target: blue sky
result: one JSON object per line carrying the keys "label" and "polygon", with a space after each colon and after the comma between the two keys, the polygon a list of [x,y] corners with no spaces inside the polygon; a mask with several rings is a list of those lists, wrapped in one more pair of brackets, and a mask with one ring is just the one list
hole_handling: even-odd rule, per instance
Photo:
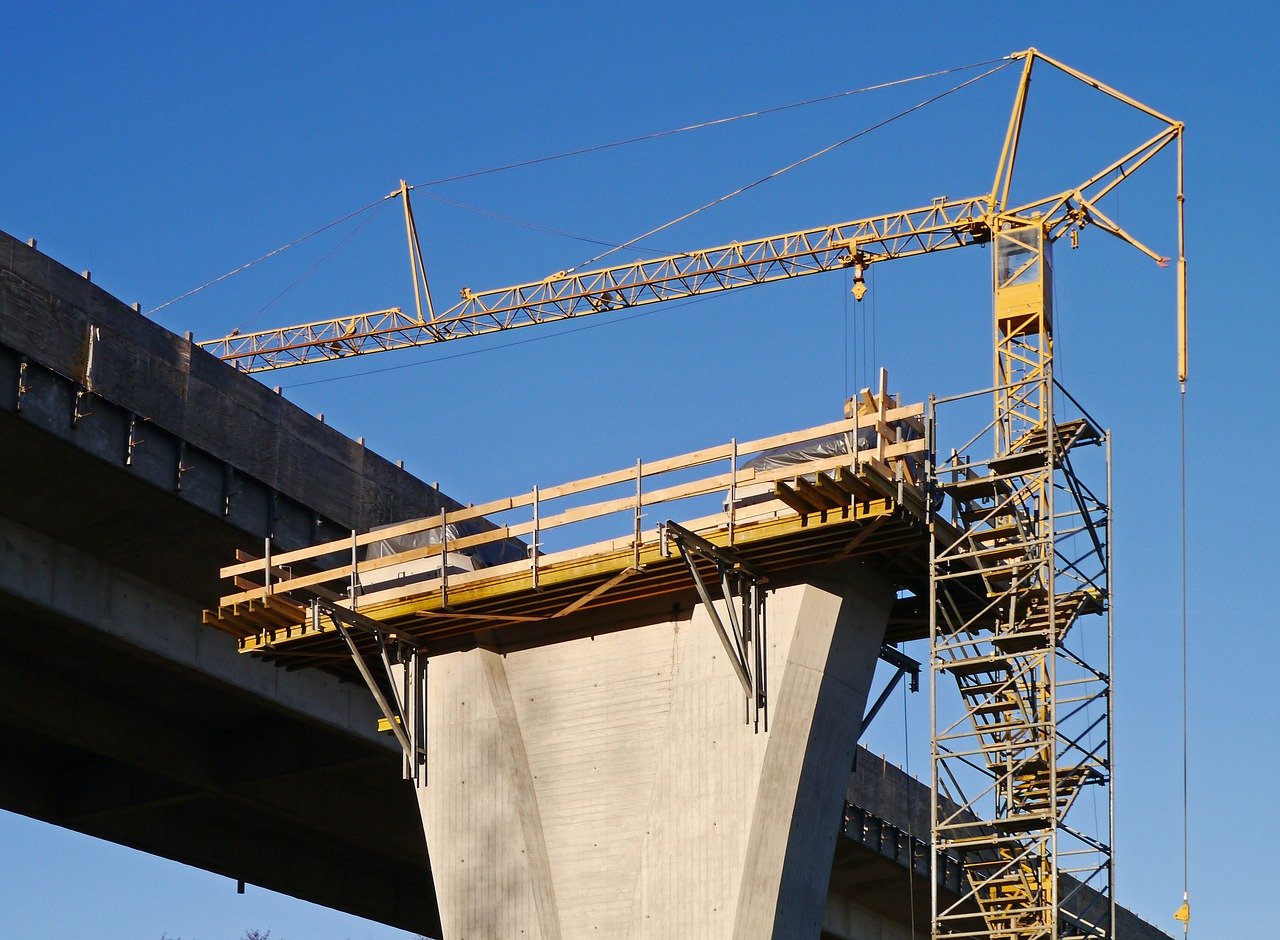
{"label": "blue sky", "polygon": [[[558,4],[159,5],[24,4],[6,12],[4,146],[0,151],[0,225],[146,310],[380,197],[404,177],[417,182],[990,59],[1032,44],[1188,122],[1187,182],[1193,354],[1190,412],[1192,693],[1191,858],[1195,937],[1272,936],[1271,905],[1245,882],[1275,878],[1274,752],[1276,616],[1263,591],[1277,514],[1264,471],[1279,456],[1271,391],[1278,334],[1260,236],[1244,222],[1260,215],[1275,172],[1279,16],[1269,4],[996,5]],[[480,500],[737,437],[768,434],[835,418],[843,396],[883,363],[907,400],[984,386],[990,374],[988,257],[977,250],[879,266],[861,308],[847,303],[842,275],[811,277],[606,324],[604,320],[277,374],[288,397],[463,500]],[[1124,904],[1167,929],[1181,893],[1181,781],[1177,580],[1177,429],[1172,274],[1093,230],[1077,252],[1058,252],[1058,374],[1116,433],[1119,895]],[[607,152],[436,187],[440,195],[543,227],[619,243],[977,74],[968,72]],[[254,889],[241,898],[226,880],[11,816],[0,816],[0,927],[22,937],[233,937],[254,926],[281,938],[406,936]],[[1017,70],[1009,69],[647,241],[656,252],[693,248],[980,193],[989,186]],[[364,217],[155,315],[166,327],[202,336],[411,302],[403,234],[393,210]],[[509,224],[429,198],[424,188],[414,201],[435,296],[542,277],[596,255],[597,245]],[[1156,128],[1048,76],[1033,89],[1024,195],[1063,187]],[[1115,216],[1156,249],[1173,253],[1172,162],[1165,158],[1121,190]],[[927,698],[908,701],[908,721],[878,718],[868,745],[927,769]]]}

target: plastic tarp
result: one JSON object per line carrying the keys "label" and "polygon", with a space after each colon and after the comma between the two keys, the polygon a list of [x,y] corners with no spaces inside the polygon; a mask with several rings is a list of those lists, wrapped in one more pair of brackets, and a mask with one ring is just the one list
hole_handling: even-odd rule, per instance
{"label": "plastic tarp", "polygon": [[[797,464],[850,454],[849,435],[837,434],[813,440],[767,450],[743,463],[740,468],[762,471],[776,469]],[[874,450],[878,441],[878,434],[872,428],[859,428],[857,446],[860,452]]]}
{"label": "plastic tarp", "polygon": [[[510,562],[525,560],[529,557],[527,545],[516,539],[509,538],[494,541],[455,552],[450,548],[448,555],[460,554],[469,557],[474,568],[490,567]],[[434,527],[425,531],[394,537],[371,543],[365,548],[365,560],[376,559],[441,543],[441,528]],[[455,523],[447,523],[445,527],[448,542],[453,543],[462,538],[495,530],[497,526],[485,519],[479,518]],[[376,533],[383,526],[370,530]]]}
{"label": "plastic tarp", "polygon": [[[743,462],[739,468],[766,471],[851,454],[852,431],[767,450]],[[873,455],[879,442],[879,435],[874,428],[859,428],[857,434],[857,450],[861,453]],[[916,428],[906,423],[893,423],[893,429],[901,435],[902,440],[912,440],[921,436]],[[737,501],[740,506],[764,501],[772,497],[770,493],[753,494],[748,492]],[[922,467],[919,455],[906,458],[914,475],[919,479]],[[805,475],[811,482],[814,475]]]}

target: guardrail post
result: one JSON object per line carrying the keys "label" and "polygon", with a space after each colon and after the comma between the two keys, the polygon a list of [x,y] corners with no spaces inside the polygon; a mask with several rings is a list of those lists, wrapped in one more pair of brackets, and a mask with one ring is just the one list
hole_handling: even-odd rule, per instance
{"label": "guardrail post", "polygon": [[728,523],[728,541],[730,546],[734,545],[735,535],[736,511],[736,482],[737,458],[737,442],[735,436],[730,443],[731,452],[730,459],[730,474],[731,478],[729,492]]}
{"label": "guardrail post", "polygon": [[357,530],[353,528],[351,531],[351,569],[349,590],[349,594],[352,605],[352,609],[356,609],[357,605],[357,596],[359,592]]}
{"label": "guardrail post", "polygon": [[264,593],[269,596],[272,592],[271,569],[271,540],[269,535],[264,540]]}
{"label": "guardrail post", "polygon": [[637,458],[635,474],[636,488],[634,515],[633,560],[633,568],[640,569],[640,563],[641,528],[642,512],[642,461]]}
{"label": "guardrail post", "polygon": [[447,555],[448,545],[447,522],[447,511],[442,504],[441,509],[441,537],[440,570],[441,598],[441,610],[448,610],[448,598],[447,594],[448,584],[448,562]]}
{"label": "guardrail post", "polygon": [[539,572],[538,564],[539,546],[540,505],[539,488],[535,483],[532,490],[532,522],[533,528],[531,542],[531,588],[537,590],[539,586],[538,580]]}

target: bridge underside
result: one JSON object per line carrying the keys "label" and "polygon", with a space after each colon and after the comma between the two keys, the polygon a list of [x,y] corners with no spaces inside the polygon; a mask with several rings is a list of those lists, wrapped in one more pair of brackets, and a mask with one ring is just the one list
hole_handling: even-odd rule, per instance
{"label": "bridge underside", "polygon": [[[416,815],[411,797],[398,782],[396,756],[325,731],[295,716],[263,714],[263,709],[212,688],[193,690],[191,678],[96,637],[78,625],[8,599],[0,603],[2,629],[32,635],[32,641],[8,644],[0,659],[0,750],[5,756],[5,772],[0,777],[0,805],[8,810],[237,879],[406,928],[430,932],[435,916],[430,889],[431,875],[420,830],[396,822]],[[362,794],[337,811],[332,794]],[[73,646],[75,653],[51,652],[54,644]]]}
{"label": "bridge underside", "polygon": [[[0,412],[0,482],[7,494],[0,522],[0,638],[0,808],[360,915],[426,933],[438,929],[430,869],[412,795],[400,782],[398,755],[372,734],[373,713],[355,689],[332,682],[325,689],[244,661],[228,647],[221,656],[199,625],[200,600],[189,596],[226,553],[246,540],[234,529]],[[191,549],[149,556],[147,546],[164,545],[163,533]],[[307,712],[321,694],[333,692],[332,714]],[[335,725],[345,710],[366,729],[363,736]]]}

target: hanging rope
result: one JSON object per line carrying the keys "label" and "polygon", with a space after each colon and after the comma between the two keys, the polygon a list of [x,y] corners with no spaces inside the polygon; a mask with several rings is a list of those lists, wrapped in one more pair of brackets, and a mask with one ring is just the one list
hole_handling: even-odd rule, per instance
{"label": "hanging rope", "polygon": [[850,338],[849,319],[850,271],[846,268],[844,278],[842,279],[841,290],[843,301],[842,323],[843,327],[843,368],[842,372],[843,386],[843,400],[847,401],[850,397],[850,353],[849,346]]}

